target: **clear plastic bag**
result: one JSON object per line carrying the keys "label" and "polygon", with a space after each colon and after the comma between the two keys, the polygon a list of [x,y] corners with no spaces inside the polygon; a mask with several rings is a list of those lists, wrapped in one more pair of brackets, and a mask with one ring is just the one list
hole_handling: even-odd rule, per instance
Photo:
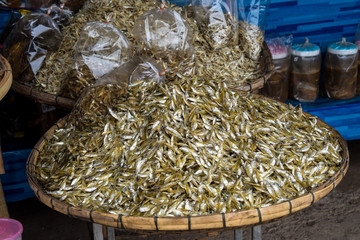
{"label": "clear plastic bag", "polygon": [[152,80],[158,83],[165,81],[165,73],[160,64],[156,62],[156,60],[146,56],[135,56],[127,62],[123,64],[119,67],[113,71],[105,75],[98,79],[94,85],[100,85],[108,83],[115,84],[119,84],[119,81],[128,83],[129,84],[134,83],[140,81],[148,81]]}
{"label": "clear plastic bag", "polygon": [[12,66],[13,74],[14,79],[24,82],[30,82],[41,66],[45,58],[49,51],[55,51],[59,48],[62,38],[61,33],[57,25],[52,18],[42,13],[28,13],[21,18],[16,24],[4,42],[2,50],[2,53],[8,60]]}
{"label": "clear plastic bag", "polygon": [[290,64],[290,58],[291,54],[290,53],[292,42],[292,35],[287,37],[280,37],[268,39],[266,41],[272,55],[274,67],[275,67],[275,71],[272,75],[270,79],[266,82],[264,86],[261,90],[261,94],[268,97],[272,98],[276,100],[285,101],[288,99],[288,88],[289,84]]}
{"label": "clear plastic bag", "polygon": [[80,95],[84,88],[89,86],[95,83],[97,79],[104,75],[109,73],[130,59],[132,55],[132,50],[131,43],[123,33],[110,23],[95,22],[91,22],[84,25],[76,44],[75,59],[75,63],[73,68],[69,73],[67,78],[62,87],[62,92],[65,96],[77,99]]}
{"label": "clear plastic bag", "polygon": [[54,4],[47,8],[41,8],[41,12],[48,15],[57,23],[60,30],[62,30],[63,27],[68,25],[69,23],[70,18],[73,16],[73,12],[66,7],[60,7]]}
{"label": "clear plastic bag", "polygon": [[188,23],[183,19],[181,15],[173,9],[169,8],[163,9],[154,9],[145,13],[135,21],[133,29],[134,38],[139,45],[143,55],[147,55],[161,62],[163,68],[168,70],[167,75],[171,77],[173,73],[179,73],[185,75],[192,75],[194,72],[195,61],[194,63],[193,35],[192,30]]}
{"label": "clear plastic bag", "polygon": [[296,100],[304,102],[312,102],[316,100],[318,96],[319,92],[319,83],[321,63],[321,59],[320,48],[315,44],[309,43],[307,37],[305,43],[292,46],[291,70],[289,88],[289,97]]}
{"label": "clear plastic bag", "polygon": [[329,45],[326,56],[325,63],[325,87],[326,93],[329,98],[340,99],[348,99],[352,98],[356,96],[356,89],[358,68],[357,64],[358,56],[358,52],[357,45],[347,42],[344,37],[341,42],[334,43]]}
{"label": "clear plastic bag", "polygon": [[262,45],[264,40],[264,34],[266,17],[266,13],[270,0],[238,0],[239,24],[239,32],[240,44],[249,58],[256,61],[260,58],[262,49]]}
{"label": "clear plastic bag", "polygon": [[160,66],[155,60],[145,56],[135,56],[127,62],[123,64],[119,67],[99,78],[96,81],[93,85],[84,89],[77,101],[70,116],[70,121],[77,123],[91,122],[95,115],[102,115],[107,112],[109,107],[113,106],[116,101],[122,96],[126,94],[129,83],[134,83],[140,81],[154,81],[157,83],[163,82],[165,79]]}
{"label": "clear plastic bag", "polygon": [[87,88],[82,92],[77,101],[69,117],[69,122],[73,124],[77,127],[82,127],[83,124],[96,124],[97,119],[96,116],[104,115],[110,110],[107,110],[116,104],[123,95],[125,95],[127,91],[127,85],[124,81],[122,84],[113,84],[109,83],[100,85],[94,85]]}
{"label": "clear plastic bag", "polygon": [[218,49],[222,48],[226,46],[233,45],[238,43],[238,20],[237,1],[235,0],[228,1],[222,0],[213,1],[205,0],[192,0],[192,4],[195,17],[198,26],[201,33],[208,43],[213,49]]}

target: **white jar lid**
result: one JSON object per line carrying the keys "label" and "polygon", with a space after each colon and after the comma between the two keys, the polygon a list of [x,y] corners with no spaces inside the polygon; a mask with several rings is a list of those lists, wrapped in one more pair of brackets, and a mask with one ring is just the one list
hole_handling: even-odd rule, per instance
{"label": "white jar lid", "polygon": [[273,59],[279,59],[286,58],[288,55],[288,49],[284,46],[272,44],[269,44],[268,46],[271,53]]}
{"label": "white jar lid", "polygon": [[345,38],[343,38],[341,42],[334,43],[329,45],[328,49],[328,53],[339,55],[353,55],[357,53],[358,51],[358,46],[355,44],[348,42],[347,43]]}
{"label": "white jar lid", "polygon": [[292,55],[304,57],[311,57],[316,56],[320,54],[320,49],[312,51],[300,51],[292,49]]}
{"label": "white jar lid", "polygon": [[305,43],[301,44],[294,45],[292,48],[292,55],[296,56],[307,57],[311,57],[316,56],[320,54],[320,47],[315,44],[309,43],[309,39],[307,38],[305,38]]}
{"label": "white jar lid", "polygon": [[288,55],[288,53],[287,52],[283,52],[283,53],[272,54],[272,57],[274,60],[286,58]]}

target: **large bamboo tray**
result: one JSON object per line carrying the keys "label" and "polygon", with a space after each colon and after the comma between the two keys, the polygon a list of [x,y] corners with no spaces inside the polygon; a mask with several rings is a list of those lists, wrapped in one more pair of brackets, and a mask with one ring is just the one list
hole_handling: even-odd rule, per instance
{"label": "large bamboo tray", "polygon": [[[15,80],[12,85],[12,89],[16,92],[32,99],[40,103],[44,103],[62,109],[67,110],[71,110],[75,104],[76,101],[74,99],[68,98],[62,96],[50,94],[42,91],[38,88],[34,87],[29,84],[21,82]],[[245,84],[236,88],[238,90],[246,92],[252,92],[261,89],[264,85],[267,80],[272,76],[274,69],[271,53],[266,43],[264,42],[261,56],[260,60],[260,64],[262,68],[263,75],[259,78],[255,80],[248,84]]]}
{"label": "large bamboo tray", "polygon": [[2,79],[0,79],[0,100],[5,96],[10,89],[11,86],[13,81],[12,72],[11,67],[8,61],[2,56],[0,56],[0,65],[2,69],[4,72]]}
{"label": "large bamboo tray", "polygon": [[[263,223],[287,216],[308,207],[322,198],[335,188],[343,178],[349,167],[349,155],[346,142],[337,131],[333,129],[334,134],[338,139],[343,149],[342,156],[343,160],[338,172],[322,185],[314,189],[309,193],[287,201],[282,203],[266,207],[229,213],[203,216],[185,217],[141,217],[117,215],[72,206],[53,197],[47,194],[42,188],[35,177],[36,164],[40,153],[55,130],[63,126],[68,117],[61,119],[52,127],[48,130],[35,146],[29,157],[27,164],[27,175],[30,186],[34,191],[38,199],[45,204],[55,210],[62,213],[75,218],[100,224],[111,227],[136,231],[148,231],[152,232],[157,231],[164,232],[173,231],[206,230],[216,229],[221,230],[246,227]],[[319,120],[318,125],[328,125],[322,121]]]}

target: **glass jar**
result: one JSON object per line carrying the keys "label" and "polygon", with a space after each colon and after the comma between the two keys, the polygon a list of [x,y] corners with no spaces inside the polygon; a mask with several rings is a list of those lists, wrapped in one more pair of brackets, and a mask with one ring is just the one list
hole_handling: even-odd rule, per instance
{"label": "glass jar", "polygon": [[284,46],[280,46],[268,45],[271,52],[275,69],[273,74],[270,79],[266,82],[264,86],[261,90],[261,94],[267,97],[277,100],[282,101],[286,101],[288,98],[289,75],[290,65],[290,54],[288,53],[288,49]]}
{"label": "glass jar", "polygon": [[358,63],[357,54],[358,50],[356,45],[347,41],[344,37],[341,42],[334,43],[329,45],[326,56],[325,65],[325,87],[326,93],[329,98],[340,99],[348,99],[352,98],[356,96]]}
{"label": "glass jar", "polygon": [[310,43],[307,37],[304,44],[297,44],[292,47],[291,66],[291,70],[289,86],[289,97],[296,100],[303,102],[312,102],[316,100],[318,96],[319,92],[319,80],[320,76],[321,60],[320,49],[317,45]]}

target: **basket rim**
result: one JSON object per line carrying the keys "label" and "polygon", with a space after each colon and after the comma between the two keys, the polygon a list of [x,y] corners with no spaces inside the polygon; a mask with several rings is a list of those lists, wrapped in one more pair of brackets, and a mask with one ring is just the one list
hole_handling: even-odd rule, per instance
{"label": "basket rim", "polygon": [[76,101],[70,98],[68,98],[58,95],[47,93],[43,91],[42,91],[38,88],[25,83],[14,80],[12,86],[12,90],[27,97],[36,101],[37,102],[57,107],[66,110],[71,110],[75,104]]}
{"label": "basket rim", "polygon": [[[32,99],[40,103],[42,103],[57,107],[66,110],[71,110],[75,104],[76,100],[66,97],[59,95],[51,94],[43,91],[37,87],[30,85],[31,84],[21,82],[14,80],[12,85],[12,89],[16,92]],[[250,92],[250,93],[254,91],[262,88],[267,80],[271,77],[274,72],[274,66],[272,62],[272,58],[268,47],[265,41],[263,43],[263,48],[261,56],[265,61],[264,71],[262,76],[254,80],[249,83],[245,83],[241,86],[237,87],[236,90],[246,92]]]}
{"label": "basket rim", "polygon": [[5,57],[1,55],[0,58],[0,63],[1,65],[4,69],[4,75],[2,79],[0,79],[0,100],[3,99],[10,89],[13,82],[12,69],[10,64]]}
{"label": "basket rim", "polygon": [[[27,162],[26,171],[29,184],[32,189],[39,200],[52,209],[72,217],[82,220],[100,224],[111,227],[122,229],[141,231],[161,231],[165,232],[176,231],[205,230],[242,228],[256,225],[271,221],[288,216],[313,204],[325,196],[335,188],[341,181],[344,177],[349,167],[349,154],[347,144],[338,131],[327,124],[318,118],[318,124],[330,127],[334,134],[338,139],[343,149],[342,156],[343,158],[339,170],[329,179],[323,184],[315,188],[310,192],[284,202],[265,207],[220,214],[216,214],[196,216],[168,217],[150,217],[117,215],[84,208],[77,207],[70,205],[51,196],[44,192],[34,175],[37,159],[42,149],[55,130],[60,128],[66,121],[69,115],[67,115],[52,126],[37,143],[30,154]],[[313,116],[304,111],[303,112],[306,116]]]}

